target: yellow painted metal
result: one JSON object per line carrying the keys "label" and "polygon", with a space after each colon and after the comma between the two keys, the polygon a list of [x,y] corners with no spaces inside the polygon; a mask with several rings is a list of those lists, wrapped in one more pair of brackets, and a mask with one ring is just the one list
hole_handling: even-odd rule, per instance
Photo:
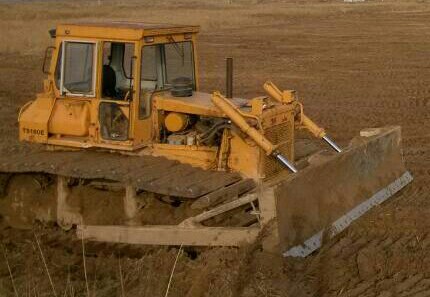
{"label": "yellow painted metal", "polygon": [[[132,128],[132,136],[134,145],[150,144],[153,140],[157,130],[154,130],[154,112],[149,117],[143,118],[139,115],[140,113],[140,101],[143,97],[141,93],[143,90],[139,86],[139,84],[134,84],[133,97],[131,103],[131,120],[130,124]],[[135,57],[137,57],[134,64],[134,72],[135,81],[140,82],[141,80],[141,73],[140,66],[142,62],[142,58],[141,54],[143,45],[144,47],[144,42],[141,40],[135,44]],[[151,96],[151,94],[147,94],[147,96]],[[152,109],[152,105],[150,108]]]}
{"label": "yellow painted metal", "polygon": [[66,136],[59,138],[51,137],[47,140],[46,144],[50,146],[52,150],[56,150],[52,147],[57,147],[61,150],[64,150],[65,147],[69,148],[82,148],[82,149],[95,147],[110,150],[117,150],[125,152],[129,152],[130,154],[135,155],[137,150],[141,149],[145,146],[139,145],[133,145],[132,141],[104,141],[99,143],[95,143],[91,141],[88,137],[77,137]]}
{"label": "yellow painted metal", "polygon": [[171,113],[168,113],[164,120],[165,127],[166,127],[168,131],[173,132],[178,132],[184,130],[189,124],[189,116],[186,114],[174,112],[169,112]]}
{"label": "yellow painted metal", "polygon": [[43,94],[39,94],[36,99],[30,104],[20,113],[19,124],[19,137],[21,141],[37,142],[41,143],[45,143],[48,138],[48,123],[54,98],[50,96],[43,96]]}
{"label": "yellow painted metal", "polygon": [[159,110],[172,111],[183,113],[203,115],[203,116],[224,117],[223,113],[215,106],[211,102],[211,95],[207,93],[198,92],[194,92],[193,96],[187,97],[175,97],[171,96],[169,92],[164,92],[154,96],[154,102],[155,108]]}
{"label": "yellow painted metal", "polygon": [[244,175],[250,178],[257,179],[263,178],[265,176],[264,171],[264,159],[268,157],[262,149],[258,146],[251,140],[244,137],[245,136],[238,133],[240,132],[232,131],[229,146],[230,144],[229,154],[228,158],[227,165],[230,170],[240,172]]}
{"label": "yellow painted metal", "polygon": [[140,40],[145,36],[152,36],[156,37],[160,36],[169,35],[189,33],[197,33],[199,30],[199,26],[184,26],[176,25],[154,24],[150,24],[131,22],[116,22],[94,23],[86,22],[88,23],[64,24],[58,25],[56,34],[60,37],[72,37],[95,38],[117,40],[132,40],[136,41]]}
{"label": "yellow painted metal", "polygon": [[212,102],[226,114],[229,119],[234,123],[246,134],[262,148],[263,148],[265,152],[269,155],[275,150],[275,146],[269,141],[260,133],[254,128],[250,126],[237,110],[234,109],[230,104],[225,101],[229,100],[224,97],[218,92],[214,92],[212,96]]}
{"label": "yellow painted metal", "polygon": [[327,135],[323,128],[321,128],[316,124],[308,117],[303,113],[301,115],[301,121],[302,125],[312,133],[315,137],[322,138]]}
{"label": "yellow painted metal", "polygon": [[261,116],[265,107],[265,103],[266,105],[264,98],[260,98],[255,98],[251,100],[251,114],[253,114],[255,116]]}
{"label": "yellow painted metal", "polygon": [[90,118],[90,104],[84,101],[68,100],[56,100],[49,123],[48,133],[55,134],[70,136],[86,136],[89,134]]}
{"label": "yellow painted metal", "polygon": [[[290,104],[297,100],[294,91],[287,91],[281,92],[271,81],[267,81],[263,86],[267,93],[274,99],[284,104]],[[326,134],[323,128],[320,127],[315,123],[308,117],[303,113],[303,109],[301,106],[300,113],[300,124],[305,128],[309,130],[315,137],[319,138],[323,138]]]}
{"label": "yellow painted metal", "polygon": [[207,146],[187,145],[181,145],[159,144],[154,144],[152,150],[149,154],[156,156],[162,156],[172,160],[176,160],[183,163],[187,163],[197,167],[200,167],[204,169],[216,169],[216,162],[217,152],[216,148],[206,147]]}
{"label": "yellow painted metal", "polygon": [[273,82],[267,80],[263,86],[263,87],[268,94],[273,98],[278,101],[285,104],[292,103],[295,99],[296,101],[296,95],[294,90],[288,90],[280,91]]}
{"label": "yellow painted metal", "polygon": [[[238,131],[232,131],[229,144],[228,168],[232,170],[241,172],[248,177],[256,179],[270,177],[280,172],[285,172],[285,170],[274,158],[270,156],[250,137],[245,134]],[[290,160],[294,160],[294,127],[295,125],[294,118],[296,103],[285,105],[272,105],[265,108],[259,117],[259,121],[262,127],[257,132],[270,142],[277,151]],[[253,121],[250,118],[249,122]]]}

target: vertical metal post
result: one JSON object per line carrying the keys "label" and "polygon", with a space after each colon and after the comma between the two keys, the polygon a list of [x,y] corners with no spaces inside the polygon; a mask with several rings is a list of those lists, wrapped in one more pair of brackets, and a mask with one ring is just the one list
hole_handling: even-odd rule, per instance
{"label": "vertical metal post", "polygon": [[75,207],[69,204],[67,200],[70,193],[70,190],[67,185],[67,181],[66,177],[58,176],[57,179],[57,224],[65,230],[69,230],[75,225],[83,224],[83,219],[79,207]]}
{"label": "vertical metal post", "polygon": [[229,57],[230,58],[226,58],[226,98],[232,98],[233,96],[233,58]]}
{"label": "vertical metal post", "polygon": [[124,204],[124,208],[125,216],[127,221],[126,222],[127,225],[135,225],[136,223],[136,217],[138,209],[136,197],[136,188],[129,184],[125,184],[125,194],[123,202]]}

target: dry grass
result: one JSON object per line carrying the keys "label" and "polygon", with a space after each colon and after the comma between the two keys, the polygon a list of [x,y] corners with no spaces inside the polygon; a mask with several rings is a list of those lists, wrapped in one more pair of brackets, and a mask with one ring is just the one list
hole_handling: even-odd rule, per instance
{"label": "dry grass", "polygon": [[[30,1],[26,3],[13,4],[0,2],[0,27],[2,28],[0,36],[0,53],[18,53],[26,55],[34,54],[40,55],[50,41],[47,31],[52,28],[58,23],[85,20],[133,20],[149,22],[180,23],[187,23],[201,25],[203,34],[220,30],[233,30],[245,26],[264,26],[270,21],[271,26],[286,24],[289,20],[304,16],[312,15],[325,18],[340,11],[344,13],[356,12],[359,7],[346,4],[339,6],[337,1],[308,1],[306,5],[296,1],[281,1],[233,0],[231,5],[228,0],[222,1],[211,0],[197,1],[156,1],[140,1],[136,0],[106,1],[102,0],[99,6],[97,0],[89,1],[80,0],[71,2],[54,1],[44,2]],[[375,12],[381,9],[387,9],[387,5],[380,7],[379,2],[372,2],[361,6],[374,5]],[[407,2],[392,7],[399,10],[413,5],[413,0],[411,5]]]}
{"label": "dry grass", "polygon": [[[119,256],[114,253],[119,247],[113,246],[104,248],[104,256],[94,256],[94,251],[100,248],[85,242],[86,258],[82,258],[82,240],[69,241],[66,236],[56,233],[58,237],[53,241],[52,235],[45,234],[54,230],[38,231],[39,233],[36,241],[15,237],[14,243],[4,244],[8,251],[7,260],[0,262],[0,273],[5,276],[0,278],[0,296],[24,296],[28,297],[47,296],[164,296],[172,272],[171,268],[176,258],[178,250],[165,248],[142,248],[138,259]],[[184,296],[193,279],[184,275],[184,271],[192,272],[199,265],[185,257],[176,264],[175,274],[181,275],[175,281],[175,286],[171,287],[169,296]],[[58,251],[58,244],[66,246],[63,251]],[[31,274],[26,275],[23,271],[27,271]],[[87,248],[93,251],[88,252]],[[87,283],[85,274],[87,274]]]}

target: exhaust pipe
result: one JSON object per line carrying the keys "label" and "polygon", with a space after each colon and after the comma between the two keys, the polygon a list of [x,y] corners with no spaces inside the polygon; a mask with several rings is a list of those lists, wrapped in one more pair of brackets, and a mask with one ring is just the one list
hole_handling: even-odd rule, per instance
{"label": "exhaust pipe", "polygon": [[229,99],[233,98],[233,58],[229,57],[227,58],[226,59],[226,98],[230,98]]}

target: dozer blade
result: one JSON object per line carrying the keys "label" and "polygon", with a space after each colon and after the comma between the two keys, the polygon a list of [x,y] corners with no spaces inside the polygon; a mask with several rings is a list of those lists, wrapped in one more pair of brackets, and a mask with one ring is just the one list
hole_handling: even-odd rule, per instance
{"label": "dozer blade", "polygon": [[354,138],[351,143],[342,153],[314,156],[309,161],[309,166],[285,180],[281,181],[275,186],[274,191],[276,206],[276,219],[278,230],[280,248],[284,256],[303,257],[308,255],[320,247],[324,238],[331,238],[340,232],[374,206],[382,203],[412,181],[412,176],[405,168],[402,155],[401,144],[401,132],[400,127],[386,127],[363,130],[360,137]]}

